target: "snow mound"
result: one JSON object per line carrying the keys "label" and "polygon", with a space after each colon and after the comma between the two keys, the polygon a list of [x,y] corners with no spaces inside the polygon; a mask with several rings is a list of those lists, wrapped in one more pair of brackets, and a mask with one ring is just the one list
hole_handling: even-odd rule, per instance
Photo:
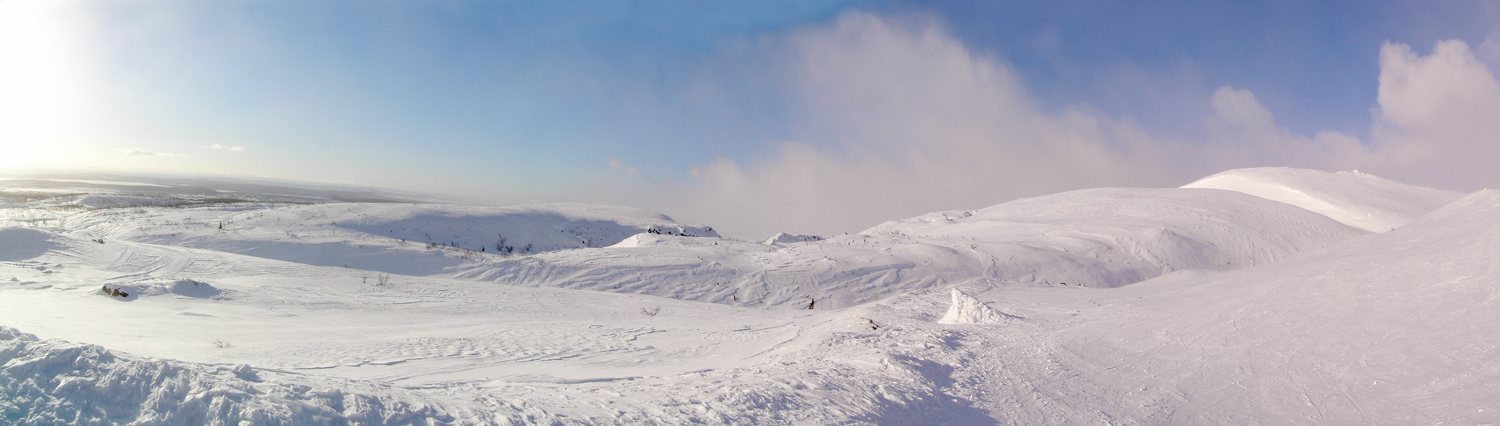
{"label": "snow mound", "polygon": [[44,254],[51,250],[57,249],[58,245],[52,241],[52,234],[39,230],[15,227],[0,227],[0,261],[13,261],[30,259]]}
{"label": "snow mound", "polygon": [[1357,171],[1343,171],[1335,173],[1313,170],[1273,167],[1230,170],[1206,177],[1182,187],[1230,190],[1294,205],[1329,217],[1347,225],[1373,232],[1390,231],[1463,196],[1459,193],[1404,184]]}
{"label": "snow mound", "polygon": [[199,298],[210,298],[221,295],[224,292],[207,283],[188,279],[180,279],[164,286],[166,292],[186,297]]}
{"label": "snow mound", "polygon": [[651,233],[650,232],[633,235],[625,239],[618,243],[605,247],[614,249],[627,248],[668,247],[688,247],[702,244],[702,242],[693,240],[693,237],[671,236],[673,235]]}
{"label": "snow mound", "polygon": [[[179,279],[170,281],[157,281],[151,280],[138,282],[107,284],[101,286],[99,293],[121,300],[135,300],[141,297],[147,297],[167,295],[174,295],[180,297],[208,299],[222,299],[226,292],[207,283],[189,279]],[[121,295],[117,295],[114,290],[118,290]]]}
{"label": "snow mound", "polygon": [[983,302],[955,288],[952,292],[952,304],[944,316],[937,322],[941,324],[997,324],[1005,322],[1015,317],[999,312]]}
{"label": "snow mound", "polygon": [[51,340],[42,342],[36,336],[0,326],[0,424],[135,424],[168,425],[245,424],[270,425],[327,424],[424,425],[453,419],[424,404],[414,404],[391,397],[388,389],[381,396],[264,380],[251,366],[217,367],[171,361],[138,359],[124,355],[117,355],[101,347]]}
{"label": "snow mound", "polygon": [[771,245],[791,243],[812,242],[824,240],[822,237],[813,235],[801,235],[781,233],[778,233],[765,241],[764,244]]}

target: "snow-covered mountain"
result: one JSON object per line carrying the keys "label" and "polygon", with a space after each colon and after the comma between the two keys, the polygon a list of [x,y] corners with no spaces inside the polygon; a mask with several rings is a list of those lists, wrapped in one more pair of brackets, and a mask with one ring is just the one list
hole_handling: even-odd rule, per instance
{"label": "snow-covered mountain", "polygon": [[[1499,337],[1484,327],[1500,318],[1500,306],[1489,302],[1500,280],[1500,195],[1493,191],[1459,194],[1405,185],[1363,174],[1281,169],[1226,171],[1181,188],[1081,190],[887,222],[858,234],[768,242],[722,239],[708,227],[678,224],[664,215],[629,208],[570,204],[511,207],[245,199],[156,204],[140,201],[189,198],[135,193],[119,184],[97,193],[5,186],[0,214],[0,423],[39,424],[596,424],[1312,424],[1500,423]],[[102,203],[99,196],[137,202]]]}
{"label": "snow-covered mountain", "polygon": [[1385,232],[1396,228],[1424,214],[1459,199],[1465,194],[1403,184],[1358,171],[1330,172],[1301,169],[1267,167],[1261,168],[1229,170],[1201,179],[1182,187],[1221,189],[1240,192],[1293,205],[1322,214],[1347,225],[1373,232]]}

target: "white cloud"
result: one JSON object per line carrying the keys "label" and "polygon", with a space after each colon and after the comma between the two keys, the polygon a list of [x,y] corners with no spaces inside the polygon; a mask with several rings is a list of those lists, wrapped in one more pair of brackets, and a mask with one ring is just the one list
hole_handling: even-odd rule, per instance
{"label": "white cloud", "polygon": [[[858,231],[881,222],[942,209],[980,208],[1019,197],[1097,186],[1175,186],[1230,167],[1287,166],[1334,170],[1360,169],[1415,183],[1462,190],[1495,183],[1500,171],[1493,163],[1500,155],[1500,86],[1462,42],[1440,42],[1430,56],[1419,56],[1405,46],[1389,44],[1383,48],[1375,138],[1367,144],[1350,135],[1324,130],[1308,137],[1277,126],[1274,115],[1250,91],[1227,86],[1214,91],[1207,110],[1185,120],[1203,120],[1207,140],[1173,141],[1150,136],[1128,118],[1111,118],[1085,106],[1048,112],[1034,102],[1013,70],[1001,61],[972,51],[931,20],[849,13],[829,26],[809,29],[769,41],[774,52],[758,60],[778,63],[799,130],[769,155],[746,163],[722,158],[693,168],[688,181],[607,181],[603,198],[622,203],[651,206],[681,219],[709,223],[733,236],[758,237],[778,231],[825,234]],[[634,170],[615,160],[610,163],[618,171]]]}
{"label": "white cloud", "polygon": [[194,148],[196,149],[219,150],[223,151],[234,152],[244,152],[246,147],[240,146],[226,146],[219,144],[211,144],[213,145],[201,146]]}
{"label": "white cloud", "polygon": [[1500,167],[1496,167],[1496,159],[1500,159],[1500,83],[1490,69],[1478,60],[1463,41],[1450,40],[1436,43],[1430,55],[1422,56],[1405,45],[1388,43],[1382,47],[1374,145],[1382,157],[1381,166],[1392,171],[1393,177],[1414,183],[1470,190],[1482,187],[1500,187]]}
{"label": "white cloud", "polygon": [[1181,151],[1178,156],[1220,165],[1225,168],[1255,166],[1282,166],[1327,169],[1355,168],[1362,164],[1368,164],[1371,153],[1353,136],[1331,131],[1320,132],[1312,137],[1295,134],[1277,125],[1271,111],[1263,106],[1249,90],[1225,86],[1213,92],[1210,104],[1211,113],[1206,122],[1209,137],[1201,152]]}
{"label": "white cloud", "polygon": [[1477,57],[1486,62],[1490,67],[1491,73],[1500,72],[1500,30],[1491,33],[1481,44],[1476,53]]}
{"label": "white cloud", "polygon": [[655,199],[653,206],[683,218],[708,221],[733,233],[752,237],[777,231],[824,233],[857,231],[877,223],[938,209],[979,208],[1014,198],[1089,186],[1181,184],[1212,169],[1208,164],[1177,165],[1169,153],[1172,147],[1150,140],[1138,127],[1081,109],[1051,115],[1040,112],[1010,69],[992,58],[975,55],[931,20],[892,20],[879,16],[855,13],[842,16],[832,26],[804,31],[778,41],[787,90],[801,119],[797,139],[783,143],[771,156],[744,164],[722,159],[692,169],[692,180],[665,192],[658,188],[632,199]]}

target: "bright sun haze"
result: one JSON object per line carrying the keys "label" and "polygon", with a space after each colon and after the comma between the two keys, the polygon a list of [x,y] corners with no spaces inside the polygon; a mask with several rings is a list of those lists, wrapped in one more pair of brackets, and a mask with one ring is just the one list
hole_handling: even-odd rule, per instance
{"label": "bright sun haze", "polygon": [[524,2],[259,2],[15,0],[0,3],[0,90],[0,166],[12,171],[163,173],[294,180],[424,192],[501,205],[545,200],[621,204],[669,212],[680,219],[720,223],[727,234],[758,238],[778,231],[818,234],[848,233],[896,217],[943,209],[976,208],[1011,199],[1085,187],[1173,185],[1235,167],[1282,166],[1369,171],[1410,182],[1458,191],[1500,184],[1500,172],[1485,160],[1500,155],[1493,141],[1500,105],[1494,70],[1500,57],[1496,2],[1485,0],[1426,4],[1349,2],[1140,4],[1081,1],[1024,3],[845,0],[747,2],[601,1],[536,4]]}

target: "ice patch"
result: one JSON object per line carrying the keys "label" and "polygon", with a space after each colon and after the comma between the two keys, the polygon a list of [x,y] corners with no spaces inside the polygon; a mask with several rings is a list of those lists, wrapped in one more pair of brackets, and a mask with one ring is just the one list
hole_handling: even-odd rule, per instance
{"label": "ice patch", "polygon": [[949,310],[937,323],[943,324],[995,324],[1004,323],[1016,317],[999,312],[981,301],[954,288],[952,292],[952,303]]}

